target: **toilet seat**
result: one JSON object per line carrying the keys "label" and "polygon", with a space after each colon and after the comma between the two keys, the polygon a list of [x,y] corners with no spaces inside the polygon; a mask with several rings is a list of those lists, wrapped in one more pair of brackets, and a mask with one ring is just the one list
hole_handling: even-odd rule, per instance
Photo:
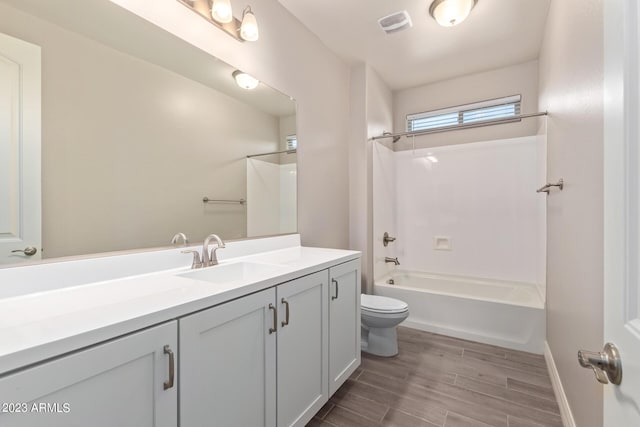
{"label": "toilet seat", "polygon": [[361,294],[361,310],[364,311],[374,313],[390,314],[403,313],[408,311],[408,304],[402,301],[396,299],[375,295]]}

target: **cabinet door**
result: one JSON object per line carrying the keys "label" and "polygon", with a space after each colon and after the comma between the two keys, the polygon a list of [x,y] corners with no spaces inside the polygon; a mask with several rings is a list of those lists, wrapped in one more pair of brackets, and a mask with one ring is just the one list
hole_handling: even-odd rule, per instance
{"label": "cabinet door", "polygon": [[360,260],[358,259],[330,268],[330,290],[329,294],[330,308],[329,319],[330,323],[329,332],[329,394],[333,395],[336,391],[356,369],[360,364],[360,283],[361,279]]}
{"label": "cabinet door", "polygon": [[276,419],[276,375],[275,370],[276,334],[269,331],[274,325],[274,312],[269,306],[275,307],[275,289],[268,289],[180,319],[181,377],[180,390],[180,427],[217,426],[221,427],[258,426],[274,427]]}
{"label": "cabinet door", "polygon": [[[163,349],[167,344],[172,352],[177,351],[177,322],[174,321],[103,344],[0,378],[0,425],[4,427],[30,426],[59,427],[77,426],[108,427],[118,426],[143,427],[175,427],[177,423],[177,374],[174,378],[173,386],[165,390],[164,383],[169,381],[170,357]],[[26,413],[14,412],[26,408]],[[177,353],[173,354],[177,363]]]}
{"label": "cabinet door", "polygon": [[304,426],[324,404],[328,399],[328,272],[324,270],[278,286],[277,293],[279,320],[277,336],[277,408],[278,427]]}

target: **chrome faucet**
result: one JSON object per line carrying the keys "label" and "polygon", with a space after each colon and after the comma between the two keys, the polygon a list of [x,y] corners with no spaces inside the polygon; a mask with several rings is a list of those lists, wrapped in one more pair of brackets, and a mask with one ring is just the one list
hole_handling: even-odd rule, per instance
{"label": "chrome faucet", "polygon": [[[225,248],[225,243],[221,240],[219,236],[215,234],[209,234],[204,241],[203,245],[202,256],[202,267],[205,267],[217,265],[218,263],[216,251],[221,248]],[[215,239],[218,245],[209,252],[209,246],[211,239]]]}
{"label": "chrome faucet", "polygon": [[401,264],[399,262],[397,257],[393,258],[389,257],[385,257],[385,263],[394,263],[396,266]]}
{"label": "chrome faucet", "polygon": [[184,233],[180,232],[178,233],[176,233],[171,240],[171,244],[176,244],[181,238],[184,246],[187,246],[189,242],[187,237]]}

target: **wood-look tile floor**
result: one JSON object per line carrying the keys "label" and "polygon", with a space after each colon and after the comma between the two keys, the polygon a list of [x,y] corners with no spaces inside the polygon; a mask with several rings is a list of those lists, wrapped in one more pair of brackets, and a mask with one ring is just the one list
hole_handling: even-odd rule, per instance
{"label": "wood-look tile floor", "polygon": [[392,358],[380,358],[363,353],[361,366],[316,415],[307,427],[357,427],[362,426],[439,427],[563,427],[543,356],[537,355],[405,328],[398,327],[400,353]]}

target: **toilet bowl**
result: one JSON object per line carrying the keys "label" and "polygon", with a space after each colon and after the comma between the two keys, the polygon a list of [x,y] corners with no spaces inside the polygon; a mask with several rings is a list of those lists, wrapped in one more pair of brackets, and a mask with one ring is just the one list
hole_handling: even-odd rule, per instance
{"label": "toilet bowl", "polygon": [[408,305],[404,302],[399,300],[381,296],[373,295],[361,294],[361,347],[362,351],[379,356],[389,357],[398,354],[397,335],[396,326],[406,319],[409,314]]}

